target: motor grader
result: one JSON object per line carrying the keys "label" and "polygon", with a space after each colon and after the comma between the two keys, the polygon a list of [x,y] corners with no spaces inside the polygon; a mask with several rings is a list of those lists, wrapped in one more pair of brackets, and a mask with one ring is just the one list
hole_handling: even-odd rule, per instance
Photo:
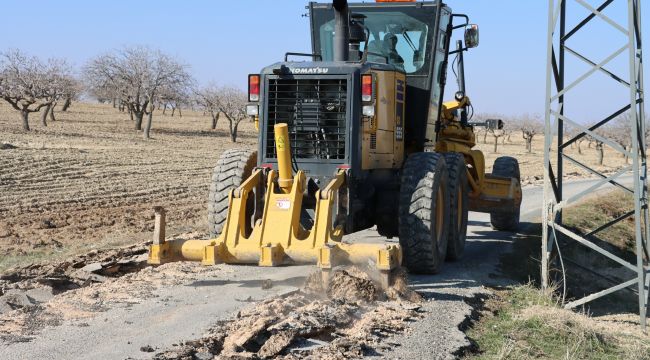
{"label": "motor grader", "polygon": [[[469,211],[490,212],[492,227],[498,230],[514,230],[519,222],[519,209],[522,197],[518,162],[509,156],[496,159],[491,174],[486,174],[484,155],[475,148],[475,126],[485,126],[493,130],[503,127],[500,120],[472,123],[472,104],[465,91],[463,53],[478,45],[478,26],[470,24],[467,15],[457,14],[441,2],[381,1],[374,3],[349,3],[337,0],[332,3],[308,3],[313,51],[306,53],[286,53],[285,59],[248,76],[248,113],[254,120],[260,136],[257,150],[227,150],[221,155],[212,178],[208,203],[210,240],[156,241],[151,247],[149,261],[154,264],[181,259],[201,261],[205,264],[228,263],[252,263],[267,267],[291,263],[317,263],[324,274],[337,265],[352,263],[370,264],[386,275],[401,264],[414,273],[438,273],[445,260],[459,260],[464,251]],[[374,227],[385,238],[399,237],[399,244],[346,242],[343,236]],[[457,76],[458,90],[451,101],[442,102],[449,66]],[[453,32],[464,28],[464,39],[450,49]]]}

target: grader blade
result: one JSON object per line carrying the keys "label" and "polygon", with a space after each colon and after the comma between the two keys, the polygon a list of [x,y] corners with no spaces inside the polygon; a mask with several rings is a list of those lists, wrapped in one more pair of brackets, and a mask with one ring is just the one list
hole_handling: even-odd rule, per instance
{"label": "grader blade", "polygon": [[[382,274],[382,285],[389,286],[389,272],[400,266],[402,253],[399,245],[348,243],[342,243],[343,226],[334,224],[335,209],[338,199],[336,195],[347,179],[345,170],[339,170],[327,185],[316,192],[313,226],[307,229],[300,222],[304,195],[306,188],[306,176],[300,169],[294,176],[291,166],[291,153],[286,124],[277,124],[275,128],[276,146],[278,157],[278,171],[259,168],[237,188],[230,192],[227,219],[222,232],[217,238],[208,240],[164,240],[164,211],[157,211],[156,238],[150,248],[148,262],[153,265],[173,261],[199,261],[206,266],[220,263],[239,264],[256,264],[267,267],[288,264],[317,264],[326,279],[329,270],[338,265],[355,264],[371,265]],[[251,224],[248,198],[263,184],[263,209],[260,218]]]}

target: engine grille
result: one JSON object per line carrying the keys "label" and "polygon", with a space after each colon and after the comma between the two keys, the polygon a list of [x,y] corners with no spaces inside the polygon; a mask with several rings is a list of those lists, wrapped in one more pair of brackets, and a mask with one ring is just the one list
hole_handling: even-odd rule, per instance
{"label": "engine grille", "polygon": [[277,158],[274,136],[274,125],[280,123],[287,123],[289,127],[289,135],[292,152],[297,159],[345,159],[346,120],[347,98],[347,79],[269,79],[267,83],[268,87],[268,112],[266,151],[267,158]]}

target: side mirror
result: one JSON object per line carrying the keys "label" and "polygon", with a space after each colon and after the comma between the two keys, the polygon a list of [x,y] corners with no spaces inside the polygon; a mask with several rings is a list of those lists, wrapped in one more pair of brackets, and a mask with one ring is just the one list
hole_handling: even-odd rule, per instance
{"label": "side mirror", "polygon": [[474,48],[478,46],[479,44],[479,29],[478,25],[474,24],[470,24],[465,30],[464,39],[465,37],[465,46],[468,48]]}
{"label": "side mirror", "polygon": [[492,130],[499,130],[503,129],[504,125],[503,121],[500,119],[489,119],[485,121],[487,129]]}

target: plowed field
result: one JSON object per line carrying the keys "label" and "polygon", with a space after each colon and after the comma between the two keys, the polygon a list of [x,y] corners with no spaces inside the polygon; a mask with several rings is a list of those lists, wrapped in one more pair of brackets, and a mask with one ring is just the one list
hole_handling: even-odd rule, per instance
{"label": "plowed field", "polygon": [[141,133],[135,131],[128,114],[119,112],[110,105],[90,104],[74,104],[66,113],[57,112],[57,121],[48,123],[47,127],[41,126],[39,114],[31,114],[32,131],[26,134],[21,130],[18,114],[2,102],[0,106],[0,143],[5,143],[0,153],[0,269],[19,263],[69,255],[80,251],[146,241],[153,226],[153,205],[162,205],[168,210],[168,229],[172,231],[203,230],[205,226],[207,193],[211,171],[222,150],[233,147],[252,147],[256,142],[256,133],[251,123],[240,123],[239,141],[235,145],[229,139],[226,120],[221,120],[217,130],[209,130],[209,117],[189,111],[184,112],[183,117],[155,114],[151,141],[142,140]]}

